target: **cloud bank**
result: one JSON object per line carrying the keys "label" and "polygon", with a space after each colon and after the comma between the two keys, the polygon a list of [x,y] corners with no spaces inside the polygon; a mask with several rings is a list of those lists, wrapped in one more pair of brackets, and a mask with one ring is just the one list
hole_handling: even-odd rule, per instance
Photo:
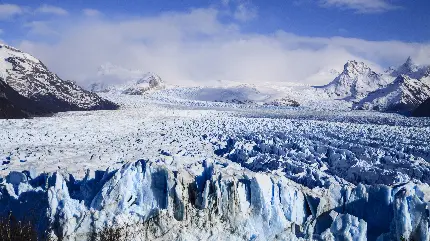
{"label": "cloud bank", "polygon": [[36,13],[49,14],[59,15],[61,16],[68,15],[68,11],[67,11],[64,9],[59,7],[48,5],[47,6],[46,4],[41,6],[35,10]]}
{"label": "cloud bank", "polygon": [[245,32],[241,30],[240,21],[220,21],[220,10],[212,8],[205,8],[182,12],[169,12],[150,17],[123,17],[113,20],[106,18],[99,14],[90,14],[85,17],[69,17],[68,21],[47,22],[39,26],[45,36],[51,32],[53,39],[45,38],[19,41],[18,47],[35,55],[54,71],[66,79],[76,80],[84,86],[93,80],[99,66],[107,62],[127,68],[156,72],[168,83],[177,84],[196,82],[200,84],[218,80],[232,80],[253,83],[272,81],[285,81],[312,84],[325,84],[329,80],[322,78],[315,78],[319,73],[334,69],[341,70],[345,61],[353,59],[365,61],[377,70],[393,65],[401,64],[408,56],[412,56],[417,62],[430,63],[430,44],[410,43],[395,41],[370,41],[359,39],[337,37],[325,38],[299,36],[288,32],[280,31],[265,35]]}
{"label": "cloud bank", "polygon": [[393,4],[386,0],[320,0],[320,2],[323,6],[328,7],[340,7],[340,8],[356,10],[359,13],[379,13],[397,9],[400,7]]}
{"label": "cloud bank", "polygon": [[24,9],[17,5],[13,4],[0,4],[0,20],[8,19],[17,15],[19,15],[23,13],[24,11]]}

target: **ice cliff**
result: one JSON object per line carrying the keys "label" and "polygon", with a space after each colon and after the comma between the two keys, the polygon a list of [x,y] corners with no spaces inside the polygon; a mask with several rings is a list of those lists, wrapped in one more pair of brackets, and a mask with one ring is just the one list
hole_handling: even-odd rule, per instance
{"label": "ice cliff", "polygon": [[321,188],[315,187],[311,189],[287,179],[280,173],[257,173],[246,170],[233,163],[220,163],[208,160],[199,163],[179,165],[168,165],[160,161],[151,161],[141,160],[134,163],[129,163],[117,170],[98,171],[94,173],[88,172],[84,180],[75,180],[73,176],[61,171],[36,176],[30,172],[12,172],[0,183],[0,213],[4,215],[11,212],[20,220],[33,219],[41,237],[50,236],[58,240],[89,240],[96,233],[107,227],[121,227],[126,240],[377,240],[429,240],[429,193],[425,185],[412,182],[391,187],[383,185],[366,186],[361,184],[355,185],[348,183]]}

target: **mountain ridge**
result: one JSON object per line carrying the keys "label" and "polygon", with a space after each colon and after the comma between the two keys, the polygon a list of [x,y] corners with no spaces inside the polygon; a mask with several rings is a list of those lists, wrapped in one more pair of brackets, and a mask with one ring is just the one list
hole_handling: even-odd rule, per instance
{"label": "mountain ridge", "polygon": [[14,90],[23,97],[28,99],[32,102],[31,106],[38,106],[39,110],[32,110],[30,114],[44,114],[67,111],[73,111],[88,110],[117,109],[119,106],[111,102],[100,97],[96,94],[90,92],[83,89],[71,81],[63,80],[57,75],[53,73],[38,59],[22,51],[10,46],[4,44],[0,44],[0,77],[3,82]]}

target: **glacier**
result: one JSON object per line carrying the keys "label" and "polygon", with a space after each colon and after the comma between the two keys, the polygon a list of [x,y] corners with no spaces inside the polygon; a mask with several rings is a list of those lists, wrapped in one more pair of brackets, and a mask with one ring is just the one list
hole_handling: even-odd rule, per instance
{"label": "glacier", "polygon": [[176,168],[159,161],[140,160],[133,163],[129,163],[116,170],[90,172],[81,180],[77,180],[72,175],[60,171],[50,174],[45,173],[35,176],[28,173],[11,172],[2,182],[0,188],[1,214],[12,212],[20,219],[32,212],[41,235],[48,235],[55,240],[89,240],[94,233],[112,225],[126,228],[122,230],[129,240],[314,240],[404,240],[429,240],[429,229],[428,186],[411,182],[391,187],[383,185],[332,185],[327,188],[308,188],[278,174],[256,173],[232,164],[229,168],[212,160],[204,160],[185,167]]}
{"label": "glacier", "polygon": [[[100,235],[110,230],[121,234],[123,240],[386,240],[429,240],[430,160],[430,118],[410,118],[398,114],[347,110],[340,100],[330,107],[316,108],[319,100],[302,101],[299,107],[260,105],[252,103],[240,104],[224,99],[218,102],[215,98],[220,93],[237,93],[236,97],[263,96],[265,91],[256,92],[251,88],[202,87],[165,89],[139,96],[102,93],[102,97],[121,105],[121,109],[114,111],[72,112],[59,113],[52,116],[18,120],[0,120],[0,216],[5,217],[11,213],[20,221],[32,221],[41,239],[64,240],[101,240]],[[310,94],[315,90],[299,85]],[[282,91],[293,87],[283,85]]]}

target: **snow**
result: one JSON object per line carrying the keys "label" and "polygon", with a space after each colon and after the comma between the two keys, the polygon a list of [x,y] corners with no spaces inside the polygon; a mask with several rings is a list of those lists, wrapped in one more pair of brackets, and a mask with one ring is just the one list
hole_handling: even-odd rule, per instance
{"label": "snow", "polygon": [[[0,120],[0,216],[12,212],[19,221],[31,215],[42,239],[49,235],[53,240],[88,240],[105,228],[118,228],[126,240],[429,240],[430,164],[430,118],[409,118],[399,114],[350,109],[361,99],[366,103],[373,96],[381,96],[378,91],[391,90],[377,103],[388,105],[406,100],[415,104],[416,100],[425,96],[426,76],[415,80],[410,76],[421,69],[408,61],[401,69],[405,73],[396,79],[376,73],[362,63],[352,61],[346,64],[343,72],[329,85],[319,88],[295,83],[269,83],[251,84],[223,81],[211,86],[182,87],[167,85],[134,95],[124,94],[129,88],[151,88],[151,81],[162,83],[156,75],[107,65],[99,70],[101,77],[125,78],[130,82],[99,95],[122,106],[112,111],[66,112],[47,117],[19,120]],[[24,64],[37,64],[26,54]],[[43,83],[47,76],[37,76]],[[22,53],[12,49],[15,54]]]}
{"label": "snow", "polygon": [[[70,240],[85,240],[93,232],[110,226],[125,227],[132,240],[220,239],[243,240],[309,240],[388,240],[414,236],[424,240],[429,237],[426,203],[430,201],[430,150],[428,145],[430,136],[430,118],[408,118],[397,114],[337,109],[313,109],[312,105],[293,107],[217,102],[212,98],[226,90],[246,97],[272,95],[275,88],[231,85],[227,87],[212,87],[170,88],[138,96],[108,93],[102,95],[121,104],[121,109],[114,111],[70,112],[26,120],[0,120],[0,159],[4,160],[0,174],[5,177],[0,185],[0,214],[11,210],[21,217],[35,205],[39,205],[39,231],[55,223],[52,235]],[[287,85],[278,88],[293,88]]]}
{"label": "snow", "polygon": [[384,88],[378,90],[370,94],[359,102],[354,108],[372,110],[372,109],[382,111],[404,111],[413,110],[430,97],[430,86],[423,80],[412,79],[406,75],[400,75],[394,82],[388,85]]}
{"label": "snow", "polygon": [[386,85],[393,80],[386,76],[379,74],[375,72],[363,62],[349,61],[345,64],[343,72],[327,85],[322,87],[329,95],[340,99],[344,98],[353,100],[360,99],[364,97],[369,93],[378,89]]}

